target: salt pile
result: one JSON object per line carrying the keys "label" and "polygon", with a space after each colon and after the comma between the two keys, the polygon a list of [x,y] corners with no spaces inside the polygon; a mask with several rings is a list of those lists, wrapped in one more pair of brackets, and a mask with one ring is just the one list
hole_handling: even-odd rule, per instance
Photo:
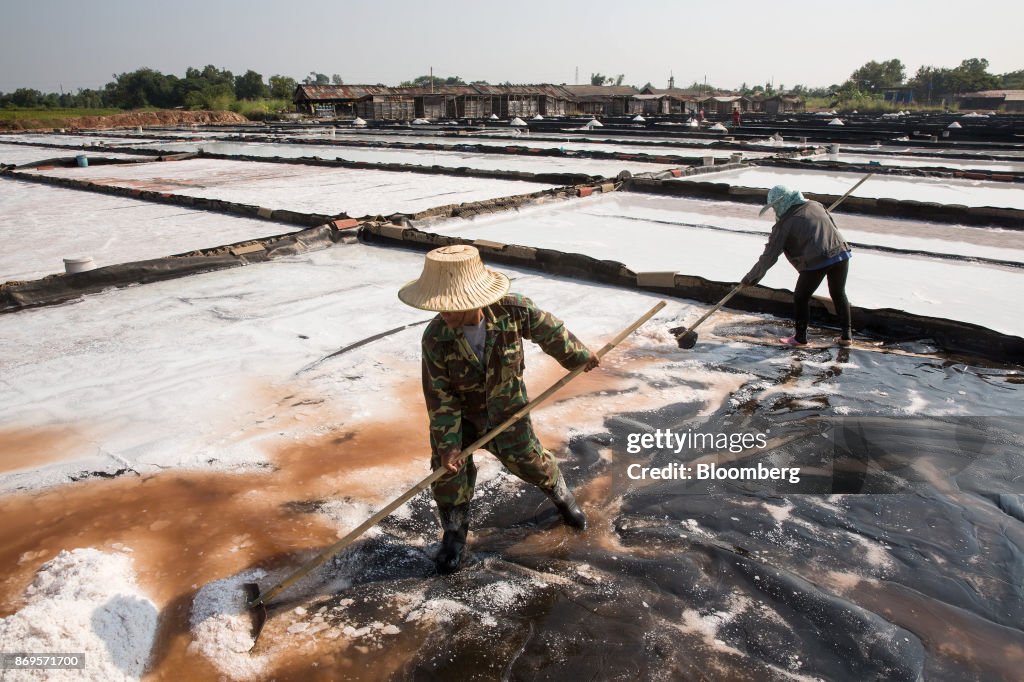
{"label": "salt pile", "polygon": [[188,652],[202,654],[222,672],[235,679],[251,679],[260,676],[266,667],[269,657],[248,653],[254,644],[252,633],[252,617],[246,606],[242,584],[256,582],[267,574],[261,569],[254,569],[209,584],[200,589],[194,600],[190,622],[193,638]]}
{"label": "salt pile", "polygon": [[0,620],[0,651],[7,652],[84,654],[85,669],[30,671],[4,671],[3,680],[45,679],[50,680],[139,680],[144,673],[156,636],[158,613],[154,603],[137,587],[129,556],[117,553],[105,553],[90,547],[61,553],[41,567],[34,581],[25,591],[26,606],[13,615]]}

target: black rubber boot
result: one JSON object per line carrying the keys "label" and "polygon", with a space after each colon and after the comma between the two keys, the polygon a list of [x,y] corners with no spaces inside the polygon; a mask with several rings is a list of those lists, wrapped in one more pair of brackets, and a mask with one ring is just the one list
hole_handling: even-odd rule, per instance
{"label": "black rubber boot", "polygon": [[469,520],[469,502],[446,509],[439,508],[439,512],[443,534],[441,546],[435,558],[435,562],[438,573],[449,574],[460,569],[467,541]]}
{"label": "black rubber boot", "polygon": [[544,491],[550,498],[562,516],[565,523],[570,526],[584,531],[588,525],[586,516],[576,501],[572,493],[565,484],[564,478],[560,476],[558,481],[553,489]]}

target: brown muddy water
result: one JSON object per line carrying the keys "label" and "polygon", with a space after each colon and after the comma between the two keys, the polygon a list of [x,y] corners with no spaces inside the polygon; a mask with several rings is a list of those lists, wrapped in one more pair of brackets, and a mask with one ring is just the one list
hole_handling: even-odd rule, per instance
{"label": "brown muddy water", "polygon": [[[437,532],[430,497],[419,495],[348,550],[281,596],[254,652],[221,650],[215,661],[202,653],[190,630],[190,619],[209,594],[233,589],[257,568],[265,589],[426,474],[426,422],[417,383],[410,381],[400,396],[403,418],[275,446],[270,469],[253,473],[165,472],[154,476],[85,481],[54,490],[2,498],[0,617],[14,612],[38,567],[64,548],[131,546],[140,584],[161,610],[159,639],[147,679],[561,679],[828,680],[1016,679],[1024,662],[1024,497],[1020,486],[1023,398],[1019,367],[973,365],[915,348],[787,351],[729,339],[781,333],[737,315],[702,333],[702,343],[688,353],[630,350],[572,384],[533,419],[544,442],[555,451],[592,522],[585,534],[563,528],[541,493],[523,486],[484,454],[472,513],[469,565],[451,577],[433,574]],[[628,463],[654,467],[698,456],[664,447],[629,452],[630,434],[731,429],[770,430],[771,452],[738,454],[733,462],[802,465],[809,471],[800,485],[709,485],[677,480],[633,481],[623,474]],[[831,468],[816,446],[822,415],[901,417],[883,444],[862,424],[823,433],[882,450]],[[561,374],[554,363],[536,363],[527,371],[535,394]]]}

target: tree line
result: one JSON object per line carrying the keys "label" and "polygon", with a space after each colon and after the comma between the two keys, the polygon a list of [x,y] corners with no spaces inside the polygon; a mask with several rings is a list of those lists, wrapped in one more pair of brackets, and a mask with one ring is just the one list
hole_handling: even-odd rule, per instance
{"label": "tree line", "polygon": [[[146,68],[114,75],[113,80],[100,89],[79,89],[74,93],[43,93],[36,89],[20,88],[10,93],[0,93],[0,107],[43,108],[110,108],[131,109],[148,107],[223,110],[238,109],[241,102],[271,99],[290,102],[298,81],[288,76],[274,75],[266,79],[253,69],[236,76],[229,70],[207,65],[201,69],[188,67],[183,78]],[[798,84],[787,90],[784,85],[767,82],[763,85],[741,86],[740,93],[746,95],[786,93],[806,97],[829,97],[838,102],[881,99],[884,90],[895,88],[911,89],[919,104],[942,103],[965,93],[990,89],[1024,89],[1024,69],[998,75],[990,73],[988,60],[981,58],[968,58],[955,68],[923,66],[908,80],[904,64],[898,59],[868,62],[854,71],[846,81],[826,87],[807,87]],[[464,85],[468,83],[458,76],[445,77],[424,75],[402,82],[401,86]],[[342,77],[311,71],[301,82],[315,85],[343,84]],[[590,81],[596,85],[622,85],[625,75],[609,76],[593,72]],[[690,89],[719,90],[713,86],[694,81]],[[488,84],[479,79],[471,83]]]}
{"label": "tree line", "polygon": [[997,89],[1024,89],[1024,69],[998,75],[988,72],[989,62],[983,58],[970,58],[962,61],[959,66],[950,68],[927,66],[920,67],[912,78],[907,79],[905,66],[898,58],[880,62],[870,61],[854,71],[844,83],[833,87],[833,93],[840,101],[868,97],[880,97],[885,90],[894,89],[912,90],[916,103],[927,104],[951,100],[965,93]]}
{"label": "tree line", "polygon": [[236,101],[247,100],[276,99],[290,101],[298,81],[288,76],[274,75],[265,81],[262,75],[252,70],[236,76],[229,70],[208,65],[201,69],[189,67],[182,78],[146,67],[116,75],[102,89],[79,89],[74,93],[43,93],[36,89],[20,88],[10,93],[0,93],[0,107],[49,108],[110,108],[131,109],[148,107],[228,110]]}

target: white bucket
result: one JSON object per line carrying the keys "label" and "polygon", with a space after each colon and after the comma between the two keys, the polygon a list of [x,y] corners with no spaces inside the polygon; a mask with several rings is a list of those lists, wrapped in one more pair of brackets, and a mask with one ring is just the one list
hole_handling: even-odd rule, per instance
{"label": "white bucket", "polygon": [[66,273],[72,274],[89,271],[95,269],[96,265],[92,257],[81,257],[77,258],[63,258]]}
{"label": "white bucket", "polygon": [[715,156],[703,156],[703,166],[714,166],[715,160]]}
{"label": "white bucket", "polygon": [[743,157],[743,153],[735,153],[730,155],[730,163],[738,163],[742,161]]}
{"label": "white bucket", "polygon": [[840,154],[840,144],[834,143],[829,145],[829,154],[836,155]]}

